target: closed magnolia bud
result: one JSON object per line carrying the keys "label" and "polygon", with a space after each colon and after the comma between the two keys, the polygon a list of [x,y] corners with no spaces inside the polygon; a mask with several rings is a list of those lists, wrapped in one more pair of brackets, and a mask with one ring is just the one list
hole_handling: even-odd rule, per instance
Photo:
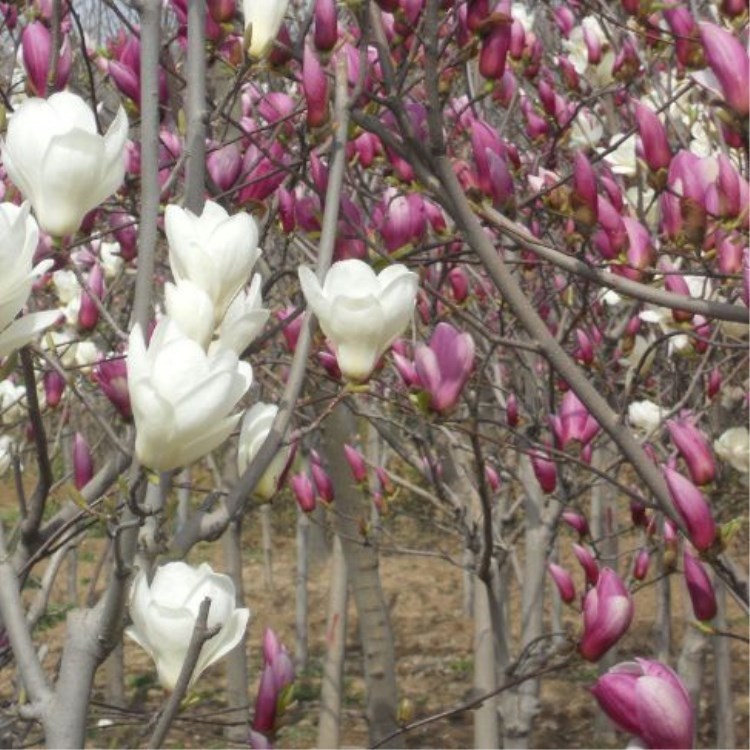
{"label": "closed magnolia bud", "polygon": [[695,485],[676,471],[666,466],[662,470],[675,508],[681,517],[685,525],[688,537],[695,548],[701,551],[709,549],[713,544],[716,538],[716,526],[709,506],[705,498]]}
{"label": "closed magnolia bud", "polygon": [[550,459],[549,454],[538,449],[534,449],[529,454],[533,470],[543,492],[550,493],[555,490],[557,483],[557,470],[555,462]]}
{"label": "closed magnolia bud", "polygon": [[81,330],[91,330],[96,327],[99,319],[99,309],[93,298],[102,299],[104,295],[104,278],[102,268],[99,263],[94,263],[88,277],[87,290],[82,291],[78,317],[78,325]]}
{"label": "closed magnolia bud", "polygon": [[89,446],[83,435],[76,431],[73,441],[73,458],[74,484],[76,489],[81,490],[90,481],[93,476],[93,462]]}
{"label": "closed magnolia bud", "polygon": [[329,88],[328,79],[315,51],[310,45],[305,45],[303,56],[302,83],[302,88],[307,108],[307,126],[314,128],[319,127],[327,121],[329,116]]}
{"label": "closed magnolia bud", "polygon": [[648,107],[639,102],[635,102],[635,116],[639,131],[643,152],[644,159],[649,169],[655,172],[668,167],[672,157],[671,151],[667,137],[666,130],[656,114]]}
{"label": "closed magnolia bud", "polygon": [[510,393],[506,399],[506,420],[509,427],[516,427],[519,422],[519,410],[517,397],[514,393]]}
{"label": "closed magnolia bud", "polygon": [[561,516],[561,519],[568,525],[576,531],[580,537],[586,536],[589,532],[589,526],[585,517],[574,511],[564,511]]}
{"label": "closed magnolia bud", "polygon": [[338,37],[337,20],[337,4],[336,0],[315,0],[313,40],[316,48],[322,52],[329,52],[335,45]]}
{"label": "closed magnolia bud", "polygon": [[300,508],[303,512],[308,513],[314,511],[316,505],[315,496],[315,489],[313,483],[305,472],[290,476],[290,485]]}
{"label": "closed magnolia bud", "polygon": [[318,494],[325,503],[331,503],[334,499],[334,491],[332,482],[329,475],[321,465],[317,462],[313,461],[311,465],[311,470],[315,486]]}
{"label": "closed magnolia bud", "polygon": [[573,550],[578,561],[581,565],[584,571],[587,583],[590,585],[596,585],[599,578],[599,568],[597,563],[591,552],[587,548],[577,544],[572,544]]}
{"label": "closed magnolia bud", "polygon": [[361,453],[355,448],[348,444],[344,444],[343,448],[346,459],[349,465],[356,484],[362,484],[367,479],[367,468]]}
{"label": "closed magnolia bud", "polygon": [[717,613],[717,603],[712,583],[703,565],[685,548],[683,558],[683,562],[685,579],[695,616],[698,620],[705,621],[713,619]]}
{"label": "closed magnolia bud", "polygon": [[711,23],[700,23],[699,27],[701,40],[709,67],[719,82],[725,101],[738,116],[746,118],[750,109],[750,62],[746,48],[737,37],[737,32],[733,33]]}
{"label": "closed magnolia bud", "polygon": [[644,548],[638,551],[635,556],[633,570],[633,577],[637,580],[644,580],[648,572],[650,557],[648,550]]}
{"label": "closed magnolia bud", "polygon": [[206,160],[206,168],[211,179],[218,189],[223,192],[228,191],[235,183],[240,173],[242,166],[242,156],[237,144],[231,143],[215,148],[208,153]]}
{"label": "closed magnolia bud", "polygon": [[707,440],[700,430],[687,418],[668,420],[666,424],[672,441],[684,459],[689,471],[692,480],[696,485],[701,486],[712,482],[715,477],[716,469],[713,454]]}
{"label": "closed magnolia bud", "polygon": [[575,587],[571,576],[565,569],[558,565],[550,562],[548,565],[548,571],[554,582],[557,588],[561,598],[566,603],[572,603],[576,597]]}
{"label": "closed magnolia bud", "polygon": [[61,374],[55,370],[46,371],[43,377],[43,383],[46,403],[48,407],[52,408],[56,407],[59,403],[66,386],[65,378]]}

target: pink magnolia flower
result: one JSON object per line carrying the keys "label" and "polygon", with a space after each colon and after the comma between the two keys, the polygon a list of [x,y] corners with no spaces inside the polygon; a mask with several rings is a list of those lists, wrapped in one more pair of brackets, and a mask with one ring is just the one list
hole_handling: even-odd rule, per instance
{"label": "pink magnolia flower", "polygon": [[119,357],[114,359],[102,360],[96,365],[93,371],[93,378],[106,396],[124,419],[131,420],[133,416],[128,387],[126,357]]}
{"label": "pink magnolia flower", "polygon": [[599,423],[591,415],[588,410],[573,391],[569,389],[563,398],[559,413],[550,417],[551,426],[559,447],[564,450],[572,443],[584,446],[590,442],[600,429]]}
{"label": "pink magnolia flower", "polygon": [[717,613],[717,604],[713,586],[709,577],[702,563],[693,556],[686,548],[683,557],[684,576],[695,616],[699,620],[704,621],[713,619]]}
{"label": "pink magnolia flower", "polygon": [[557,588],[561,598],[564,602],[569,603],[573,602],[576,594],[574,584],[571,576],[563,567],[551,562],[548,565],[548,571],[554,582]]}
{"label": "pink magnolia flower", "polygon": [[230,143],[222,146],[217,146],[210,150],[206,158],[206,169],[212,181],[220,191],[224,192],[230,189],[235,183],[241,172],[243,159],[237,144]]}
{"label": "pink magnolia flower", "polygon": [[713,453],[705,436],[688,418],[670,419],[666,424],[672,441],[684,459],[689,471],[693,483],[700,486],[710,483],[715,479],[716,467]]}
{"label": "pink magnolia flower", "polygon": [[703,551],[711,547],[716,537],[716,527],[710,508],[704,496],[694,484],[674,469],[664,466],[662,470],[675,508],[684,522],[689,539],[696,549]]}
{"label": "pink magnolia flower", "polygon": [[618,575],[611,569],[606,567],[601,570],[597,584],[586,595],[583,606],[584,632],[579,644],[579,651],[584,658],[593,662],[598,661],[627,631],[632,620],[634,610],[631,595]]}
{"label": "pink magnolia flower", "polygon": [[592,692],[603,711],[620,729],[641,739],[648,748],[692,748],[695,723],[695,712],[689,695],[683,683],[673,670],[660,662],[637,658],[634,662],[627,662],[616,665],[601,677],[592,688]]}
{"label": "pink magnolia flower", "polygon": [[750,61],[747,50],[735,34],[711,23],[699,23],[699,31],[707,62],[718,82],[725,101],[738,116],[746,118],[750,110]]}
{"label": "pink magnolia flower", "polygon": [[421,384],[430,397],[430,408],[440,413],[445,413],[454,408],[469,377],[473,366],[475,347],[473,339],[468,332],[461,333],[449,323],[439,323],[435,329],[428,346],[421,344],[416,349],[414,359],[415,369]]}

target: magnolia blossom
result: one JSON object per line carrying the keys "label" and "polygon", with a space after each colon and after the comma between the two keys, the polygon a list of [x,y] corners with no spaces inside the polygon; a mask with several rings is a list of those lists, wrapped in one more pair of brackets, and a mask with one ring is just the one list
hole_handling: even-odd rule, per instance
{"label": "magnolia blossom", "polygon": [[32,98],[25,101],[11,116],[6,140],[2,148],[3,163],[10,178],[31,203],[40,226],[52,235],[60,236],[72,234],[78,229],[85,214],[109,197],[122,183],[125,171],[124,150],[128,132],[128,122],[124,111],[121,107],[105,136],[98,135],[93,112],[83,99],[65,90],[45,99]]}
{"label": "magnolia blossom", "polygon": [[695,723],[695,712],[687,689],[674,671],[660,662],[637,658],[635,661],[618,664],[603,675],[592,688],[592,693],[602,709],[613,722],[624,731],[640,738],[648,748],[692,748]]}
{"label": "magnolia blossom", "polygon": [[[243,474],[266,440],[278,412],[276,405],[259,402],[253,405],[244,415],[241,426],[237,456],[239,473]],[[287,447],[279,450],[254,489],[254,493],[265,500],[270,499],[276,492],[280,481],[289,462],[291,448]]]}
{"label": "magnolia blossom", "polygon": [[269,52],[278,34],[284,18],[288,4],[288,0],[243,0],[243,9],[246,32],[250,37],[248,52],[251,57],[260,59],[265,57]]}
{"label": "magnolia blossom", "polygon": [[744,474],[750,473],[750,433],[747,428],[743,426],[728,428],[714,443],[714,448],[718,456],[723,460],[730,464],[736,470]]}
{"label": "magnolia blossom", "polygon": [[270,314],[269,310],[262,307],[261,289],[262,279],[259,274],[255,274],[249,289],[240,291],[230,304],[218,328],[218,338],[211,346],[209,351],[213,352],[216,348],[226,348],[241,356],[243,352],[262,330]]}
{"label": "magnolia blossom", "polygon": [[132,626],[126,629],[126,634],[147,651],[156,664],[159,679],[163,687],[173,691],[182,668],[202,602],[206,597],[211,600],[207,623],[208,628],[220,626],[219,632],[204,643],[190,681],[191,686],[206,668],[223,657],[239,643],[245,631],[250,614],[249,609],[235,607],[235,586],[229,576],[215,573],[206,562],[195,568],[183,562],[171,562],[159,567],[149,585],[145,571],[140,571],[133,582],[129,606]]}
{"label": "magnolia blossom", "polygon": [[237,355],[227,349],[208,355],[200,345],[185,335],[174,321],[165,316],[158,322],[147,349],[140,327],[136,325],[130,335],[127,365],[128,385],[131,405],[136,426],[136,454],[143,464],[157,471],[167,471],[192,462],[219,446],[239,423],[242,414],[229,414],[252,383],[252,370],[248,363],[238,361]]}
{"label": "magnolia blossom", "polygon": [[239,213],[231,216],[217,203],[207,200],[200,216],[174,205],[168,205],[165,211],[165,228],[169,246],[169,258],[172,271],[178,284],[187,279],[206,293],[214,307],[215,320],[221,319],[235,296],[248,281],[254,265],[261,253],[258,247],[258,229],[255,221],[248,213]]}
{"label": "magnolia blossom", "polygon": [[355,258],[334,263],[327,274],[322,288],[313,272],[308,267],[300,267],[299,274],[302,290],[310,307],[317,317],[324,333],[334,347],[341,371],[347,379],[359,382],[367,380],[381,356],[406,327],[413,311],[418,285],[418,276],[400,264],[388,266],[378,275],[364,262]]}
{"label": "magnolia blossom", "polygon": [[633,427],[649,433],[658,428],[662,421],[664,412],[661,407],[649,400],[632,402],[628,407],[628,418],[630,423]]}
{"label": "magnolia blossom", "polygon": [[597,661],[622,637],[629,627],[632,620],[634,609],[631,595],[618,575],[609,568],[603,568],[600,572],[596,586],[588,591],[583,605],[584,631],[579,647],[580,654],[589,661]]}
{"label": "magnolia blossom", "polygon": [[33,267],[33,258],[38,240],[38,226],[29,213],[28,202],[19,207],[9,203],[0,203],[0,281],[0,357],[4,357],[25,344],[39,332],[54,323],[60,315],[54,310],[28,314],[16,319],[18,312],[23,308],[31,291],[33,281],[52,265],[52,260],[44,261]]}

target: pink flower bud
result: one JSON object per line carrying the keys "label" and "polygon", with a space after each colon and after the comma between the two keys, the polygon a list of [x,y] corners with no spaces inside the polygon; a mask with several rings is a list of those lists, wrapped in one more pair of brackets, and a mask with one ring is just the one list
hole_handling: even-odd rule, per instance
{"label": "pink flower bud", "polygon": [[566,570],[557,564],[549,562],[548,565],[548,571],[554,582],[557,588],[561,598],[566,603],[570,603],[574,601],[576,595],[575,588],[572,578]]}
{"label": "pink flower bud", "polygon": [[675,508],[684,522],[689,539],[695,548],[703,552],[711,547],[716,537],[716,527],[711,511],[705,498],[695,485],[676,471],[665,466],[662,470]]}
{"label": "pink flower bud", "polygon": [[276,714],[277,691],[275,685],[273,670],[270,664],[266,664],[263,669],[256,699],[252,727],[254,731],[267,734],[273,731],[275,722]]}
{"label": "pink flower bud", "polygon": [[310,45],[305,45],[303,56],[302,83],[302,88],[307,107],[307,126],[314,128],[319,127],[327,121],[329,116],[329,90],[328,79],[316,53]]}
{"label": "pink flower bud", "polygon": [[519,409],[517,397],[514,392],[507,396],[505,408],[506,410],[506,420],[509,427],[516,427],[519,423]]}
{"label": "pink flower bud", "polygon": [[720,369],[717,367],[710,372],[706,390],[708,398],[712,399],[720,392],[722,384],[722,377]]}
{"label": "pink flower bud", "polygon": [[301,510],[306,513],[314,511],[316,505],[315,490],[313,483],[306,473],[299,473],[291,476],[290,481],[291,488]]}
{"label": "pink flower bud", "polygon": [[228,191],[235,183],[240,174],[242,166],[242,157],[238,147],[234,142],[223,146],[212,149],[208,154],[206,160],[206,168],[211,179],[218,189],[223,192]]}
{"label": "pink flower bud", "polygon": [[337,19],[337,5],[336,0],[315,0],[314,17],[314,30],[313,37],[315,47],[322,52],[329,52],[335,45],[338,38]]}
{"label": "pink flower bud", "polygon": [[685,579],[695,616],[700,621],[712,620],[717,614],[717,604],[713,586],[704,566],[685,548],[683,556],[683,562]]}
{"label": "pink flower bud", "polygon": [[697,41],[698,30],[692,14],[686,5],[670,3],[663,11],[663,16],[674,37],[675,55],[680,66],[694,66],[700,62],[700,48]]}
{"label": "pink flower bud", "polygon": [[631,596],[624,584],[617,574],[609,568],[602,568],[596,587],[589,590],[585,598],[583,607],[584,631],[579,646],[579,651],[584,658],[593,662],[598,661],[627,631],[632,620],[634,608]]}
{"label": "pink flower bud", "polygon": [[65,378],[61,374],[55,370],[50,370],[44,373],[43,380],[43,384],[45,395],[45,400],[48,407],[53,408],[59,404],[66,386]]}
{"label": "pink flower bud", "polygon": [[717,245],[717,259],[718,269],[720,273],[729,275],[742,273],[742,262],[743,250],[739,239],[726,235],[721,238]]}
{"label": "pink flower bud", "polygon": [[360,452],[349,444],[344,444],[344,449],[345,457],[349,465],[356,483],[361,484],[365,482],[367,477],[367,468],[363,458]]}
{"label": "pink flower bud", "polygon": [[750,62],[746,48],[738,39],[737,35],[713,24],[704,22],[699,24],[699,32],[708,64],[718,81],[725,100],[738,116],[746,118],[750,110]]}
{"label": "pink flower bud", "polygon": [[235,0],[207,0],[207,9],[212,18],[217,24],[226,23],[230,23],[234,18],[236,10],[236,5]]}
{"label": "pink flower bud", "polygon": [[692,482],[699,486],[712,482],[715,477],[716,469],[713,454],[707,440],[701,431],[687,418],[667,420],[667,427],[672,441],[684,459],[689,471]]}
{"label": "pink flower bud", "polygon": [[589,365],[594,361],[594,348],[593,343],[587,332],[581,328],[577,328],[575,332],[577,343],[577,348],[575,354],[576,359],[582,363],[582,364]]}
{"label": "pink flower bud", "polygon": [[669,166],[672,156],[665,128],[655,113],[648,107],[639,102],[635,102],[635,116],[643,149],[644,160],[649,168],[655,172]]}
{"label": "pink flower bud", "polygon": [[509,3],[507,3],[508,9],[507,16],[493,23],[491,28],[482,40],[479,58],[479,71],[482,76],[488,79],[495,80],[501,79],[505,71],[507,57],[511,42],[511,20],[509,16]]}
{"label": "pink flower bud", "polygon": [[73,440],[73,462],[74,484],[77,490],[81,490],[90,481],[94,474],[93,467],[93,462],[89,446],[83,435],[79,432],[76,432]]}
{"label": "pink flower bud", "polygon": [[543,492],[547,493],[551,493],[555,490],[557,482],[557,470],[555,462],[551,460],[548,453],[538,449],[533,449],[529,454],[533,470]]}
{"label": "pink flower bud", "polygon": [[598,422],[592,417],[587,409],[573,391],[569,390],[563,398],[559,414],[553,415],[550,419],[553,432],[560,448],[564,450],[572,443],[581,446],[588,444],[598,432],[600,428]]}
{"label": "pink flower bud", "polygon": [[660,662],[636,658],[635,662],[624,662],[613,667],[598,680],[591,690],[599,705],[609,718],[624,732],[639,737],[643,745],[650,748],[692,748],[694,740],[695,712],[687,689],[674,671]]}
{"label": "pink flower bud", "polygon": [[564,511],[561,515],[561,520],[563,521],[575,531],[577,532],[580,537],[584,537],[589,534],[589,526],[585,517],[574,511]]}
{"label": "pink flower bud", "polygon": [[415,352],[414,365],[421,384],[430,397],[430,408],[440,413],[446,413],[454,408],[469,377],[473,366],[475,347],[473,339],[468,332],[461,333],[449,323],[438,323],[430,340],[429,346],[419,345]]}
{"label": "pink flower bud", "polygon": [[126,361],[124,357],[114,359],[102,360],[94,367],[93,378],[106,396],[125,420],[133,419],[127,380],[127,370]]}
{"label": "pink flower bud", "polygon": [[395,489],[390,477],[383,467],[377,466],[375,469],[376,474],[381,493],[388,497],[394,495]]}
{"label": "pink flower bud", "polygon": [[639,580],[644,580],[648,572],[650,557],[648,550],[643,548],[636,553],[634,561],[633,574],[634,579]]}
{"label": "pink flower bud", "polygon": [[325,503],[331,503],[334,499],[334,491],[332,482],[329,475],[320,463],[313,461],[311,464],[311,470],[314,484],[318,494]]}
{"label": "pink flower bud", "polygon": [[646,507],[643,503],[633,500],[630,502],[630,508],[631,518],[634,526],[645,528],[648,524],[648,516]]}
{"label": "pink flower bud", "polygon": [[131,215],[118,210],[109,215],[109,224],[113,231],[113,235],[120,245],[120,254],[125,261],[131,261],[137,256],[138,226],[137,220]]}
{"label": "pink flower bud", "polygon": [[499,490],[501,483],[500,477],[496,469],[492,465],[487,463],[485,466],[485,478],[487,483],[492,491],[496,492]]}
{"label": "pink flower bud", "polygon": [[[21,34],[22,46],[22,61],[28,75],[29,87],[36,96],[44,97],[47,92],[49,72],[51,68],[52,42],[52,36],[46,25],[40,21],[34,21],[26,26]],[[63,89],[67,83],[70,73],[72,61],[72,53],[69,38],[65,35],[62,40],[59,56],[57,62],[55,81],[50,83],[50,93]]]}
{"label": "pink flower bud", "polygon": [[573,185],[573,204],[576,220],[587,226],[594,226],[598,216],[598,200],[596,176],[589,160],[583,151],[577,151],[574,160]]}
{"label": "pink flower bud", "polygon": [[319,362],[331,379],[335,380],[341,380],[342,375],[335,353],[329,350],[325,350],[318,352],[317,357]]}
{"label": "pink flower bud", "polygon": [[93,298],[100,300],[104,297],[104,280],[103,273],[100,263],[95,263],[90,271],[87,284],[88,290],[82,292],[80,305],[78,315],[78,324],[79,328],[85,331],[94,329],[98,323],[99,317],[99,310]]}
{"label": "pink flower bud", "polygon": [[589,549],[578,544],[573,543],[572,547],[574,553],[585,574],[587,585],[595,585],[598,581],[600,573],[598,564]]}

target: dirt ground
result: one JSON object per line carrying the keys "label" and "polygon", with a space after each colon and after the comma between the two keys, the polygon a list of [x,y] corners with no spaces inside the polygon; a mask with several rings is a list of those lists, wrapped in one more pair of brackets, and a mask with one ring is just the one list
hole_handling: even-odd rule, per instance
{"label": "dirt ground", "polygon": [[[462,572],[457,566],[439,558],[383,552],[381,567],[382,580],[395,637],[400,697],[412,701],[416,719],[456,706],[471,696],[473,622],[462,613]],[[273,627],[290,650],[294,651],[294,591],[296,574],[293,517],[288,513],[274,519],[273,591],[264,582],[259,523],[252,517],[246,525],[244,584],[252,616],[246,641],[251,664],[250,695],[253,702],[258,682],[259,648],[264,627]],[[540,748],[624,747],[625,737],[597,734],[595,723],[598,710],[587,689],[596,679],[597,667],[576,659],[565,671],[543,680],[540,708],[530,746]],[[125,639],[125,705],[120,708],[107,704],[104,669],[99,670],[95,700],[90,716],[89,745],[99,747],[146,746],[148,722],[165,698],[148,657],[133,643]],[[317,735],[318,702],[328,594],[329,563],[325,558],[312,566],[309,585],[309,663],[297,680],[297,701],[275,738],[275,747],[315,747]],[[169,734],[167,747],[242,747],[242,743],[225,735],[226,702],[221,664],[211,667],[198,682],[194,693]],[[366,747],[367,727],[364,715],[364,687],[354,608],[350,605],[342,734],[342,747]],[[472,712],[465,712],[402,735],[399,741],[406,748],[473,746]],[[655,616],[653,588],[636,594],[636,619],[621,647],[619,660],[651,654]],[[748,644],[731,640],[737,747],[748,747]],[[47,649],[44,665],[52,671],[59,657],[64,629],[64,574],[50,614],[37,636]],[[439,540],[425,536],[411,519],[395,519],[391,525],[401,545],[434,552]],[[712,681],[707,679],[699,710],[699,747],[715,747]],[[82,592],[103,549],[104,539],[88,539],[81,544],[77,555]],[[196,550],[191,563],[210,558],[217,569],[223,569],[220,544]],[[12,690],[10,665],[0,671],[0,699],[6,706]],[[732,604],[729,621],[733,631],[746,635],[746,620]],[[672,584],[675,612],[682,612],[682,583],[676,577]],[[573,633],[580,625],[580,615],[567,609],[563,620]],[[672,664],[679,652],[682,626],[675,627]],[[39,741],[39,734],[31,730],[24,743],[31,747]],[[443,540],[441,549],[460,559],[459,547],[446,548]],[[711,673],[713,661],[709,648],[707,674]],[[512,599],[511,612],[520,609]]]}

